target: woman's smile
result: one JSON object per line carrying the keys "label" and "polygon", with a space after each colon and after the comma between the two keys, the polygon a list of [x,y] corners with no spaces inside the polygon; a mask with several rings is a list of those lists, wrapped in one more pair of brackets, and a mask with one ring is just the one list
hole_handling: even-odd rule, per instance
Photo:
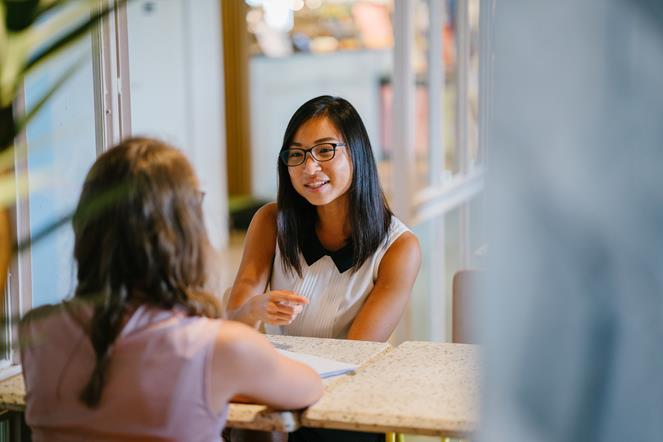
{"label": "woman's smile", "polygon": [[329,184],[330,180],[326,179],[317,179],[319,180],[310,181],[304,184],[304,187],[313,192],[318,192],[323,190],[325,186],[325,185]]}

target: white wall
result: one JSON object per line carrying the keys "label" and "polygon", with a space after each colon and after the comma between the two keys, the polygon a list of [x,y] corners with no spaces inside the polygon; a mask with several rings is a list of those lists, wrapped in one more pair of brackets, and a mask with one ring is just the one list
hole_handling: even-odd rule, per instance
{"label": "white wall", "polygon": [[154,1],[142,0],[128,3],[128,31],[131,90],[132,131],[134,135],[146,135],[161,138],[182,149],[194,165],[207,195],[205,199],[206,220],[211,240],[216,247],[226,247],[228,233],[225,146],[221,26],[219,2],[215,0],[164,0]]}

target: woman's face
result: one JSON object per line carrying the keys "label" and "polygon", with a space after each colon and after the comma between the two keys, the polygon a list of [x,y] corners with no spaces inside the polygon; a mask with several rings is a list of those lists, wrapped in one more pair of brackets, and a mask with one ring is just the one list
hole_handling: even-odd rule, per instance
{"label": "woman's face", "polygon": [[[347,193],[352,181],[353,168],[347,146],[337,146],[333,159],[323,162],[319,162],[314,159],[309,151],[306,155],[305,162],[297,166],[288,167],[290,178],[295,190],[310,203],[315,206],[323,206],[335,201]],[[289,148],[297,148],[306,149],[321,143],[344,143],[345,141],[334,125],[325,117],[318,117],[307,121],[299,127]]]}

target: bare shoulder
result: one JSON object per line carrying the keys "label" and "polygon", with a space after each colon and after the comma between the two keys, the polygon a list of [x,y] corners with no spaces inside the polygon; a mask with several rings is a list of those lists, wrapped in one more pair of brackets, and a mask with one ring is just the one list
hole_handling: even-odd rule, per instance
{"label": "bare shoulder", "polygon": [[385,255],[401,255],[410,259],[415,258],[419,259],[421,254],[420,244],[418,238],[411,231],[406,231],[399,236],[391,245],[388,249]]}
{"label": "bare shoulder", "polygon": [[62,307],[60,304],[55,305],[51,305],[47,304],[32,309],[27,312],[21,319],[20,324],[26,325],[37,320],[44,319],[52,315],[61,311]]}
{"label": "bare shoulder", "polygon": [[257,222],[261,224],[268,224],[275,225],[277,216],[278,210],[277,204],[273,201],[262,206],[254,215],[252,222]]}
{"label": "bare shoulder", "polygon": [[257,351],[264,349],[270,345],[265,337],[254,329],[240,322],[223,320],[217,338],[214,352],[225,356],[224,359],[229,360],[229,358],[238,362],[245,357],[249,357]]}
{"label": "bare shoulder", "polygon": [[270,237],[276,234],[276,222],[278,210],[276,203],[268,203],[257,210],[252,219],[247,233],[250,238],[256,236],[262,238],[262,235],[268,234]]}
{"label": "bare shoulder", "polygon": [[416,276],[419,270],[421,261],[421,251],[418,239],[413,233],[408,231],[401,234],[391,245],[385,253],[380,263],[378,273],[379,276],[391,276],[395,277],[398,275],[411,274]]}
{"label": "bare shoulder", "polygon": [[220,410],[230,398],[238,394],[245,394],[252,391],[252,386],[256,383],[256,379],[263,374],[262,370],[272,370],[275,351],[265,337],[245,324],[233,321],[222,320],[216,339],[212,356],[212,371],[213,375],[211,386],[213,394],[213,409]]}
{"label": "bare shoulder", "polygon": [[[53,325],[57,328],[59,327],[58,323],[65,309],[65,304],[61,303],[60,304],[44,305],[31,309],[22,317],[19,323],[19,328],[23,332],[39,322],[39,325],[47,323]],[[70,313],[76,313],[72,307]]]}

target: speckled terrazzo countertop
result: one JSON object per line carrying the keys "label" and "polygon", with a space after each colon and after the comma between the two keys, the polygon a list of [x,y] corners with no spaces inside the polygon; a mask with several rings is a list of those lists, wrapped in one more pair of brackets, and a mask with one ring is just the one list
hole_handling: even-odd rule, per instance
{"label": "speckled terrazzo countertop", "polygon": [[[263,405],[231,403],[228,411],[227,426],[231,427],[267,431],[278,431],[287,432],[294,431],[300,427],[300,411],[274,411]],[[22,373],[0,382],[0,410],[24,411],[25,407],[25,390]]]}
{"label": "speckled terrazzo countertop", "polygon": [[[392,348],[389,343],[383,343],[316,338],[267,335],[267,337],[276,348],[328,358],[359,365],[361,370],[372,360]],[[250,429],[266,431],[294,431],[300,427],[300,412],[294,411],[276,412],[263,405],[237,404],[230,404],[227,422],[227,427]],[[340,376],[322,380],[324,381],[326,394],[339,381],[349,376]]]}
{"label": "speckled terrazzo countertop", "polygon": [[22,375],[20,374],[4,380],[0,382],[0,409],[18,410],[21,411],[25,408],[25,402],[24,398],[25,394],[25,389]]}
{"label": "speckled terrazzo countertop", "polygon": [[[267,338],[278,348],[334,359],[363,366],[369,361],[392,348],[388,343],[311,338],[267,335]],[[274,411],[263,405],[231,403],[228,411],[227,426],[232,427],[268,431],[294,431],[300,427],[300,411]],[[25,393],[22,375],[18,375],[0,382],[0,409],[24,410],[25,405],[24,397]],[[340,376],[325,380],[325,389],[329,390],[338,381],[348,376]]]}
{"label": "speckled terrazzo countertop", "polygon": [[476,428],[478,415],[479,371],[478,351],[476,346],[469,345],[422,342],[406,342],[391,351],[383,353],[354,375],[340,379],[322,399],[303,413],[301,423],[305,426],[382,432],[391,431],[405,433],[450,436],[466,436]]}
{"label": "speckled terrazzo countertop", "polygon": [[370,359],[392,348],[389,343],[362,341],[355,341],[336,339],[301,337],[270,335],[266,335],[276,348],[328,358],[332,358],[338,361],[360,365],[367,363]]}

